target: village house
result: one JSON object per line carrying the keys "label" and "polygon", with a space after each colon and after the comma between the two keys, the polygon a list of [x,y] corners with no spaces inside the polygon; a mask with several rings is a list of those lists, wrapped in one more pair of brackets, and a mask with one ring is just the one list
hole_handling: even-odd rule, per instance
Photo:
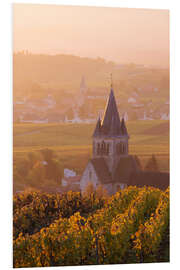
{"label": "village house", "polygon": [[79,191],[80,177],[81,179],[80,175],[77,175],[75,171],[71,170],[70,170],[66,168],[65,170],[64,168],[64,175],[61,181],[62,189],[64,191],[72,190],[73,191]]}

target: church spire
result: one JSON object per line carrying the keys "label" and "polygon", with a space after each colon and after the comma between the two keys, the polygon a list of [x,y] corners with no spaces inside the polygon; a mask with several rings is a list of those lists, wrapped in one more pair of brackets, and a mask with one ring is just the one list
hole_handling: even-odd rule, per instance
{"label": "church spire", "polygon": [[113,89],[113,84],[112,77],[112,73],[110,74],[111,78],[111,89]]}
{"label": "church spire", "polygon": [[121,123],[114,94],[113,88],[112,73],[111,75],[111,88],[109,96],[104,113],[102,120],[98,119],[95,130],[94,129],[93,137],[100,136],[107,137],[107,136],[111,137],[115,137],[128,136],[127,129],[125,123],[124,118],[122,119],[122,123]]}
{"label": "church spire", "polygon": [[123,117],[121,121],[121,127],[122,135],[127,135],[128,137],[128,134],[125,122],[124,117]]}
{"label": "church spire", "polygon": [[101,123],[100,116],[99,116],[95,129],[93,135],[93,137],[100,136],[101,134]]}
{"label": "church spire", "polygon": [[105,136],[106,135],[110,135],[111,132],[111,136],[116,136],[121,135],[120,132],[121,134],[120,125],[121,127],[119,115],[117,107],[116,102],[114,95],[113,89],[112,87],[110,93],[105,110],[104,116],[102,120],[102,130]]}
{"label": "church spire", "polygon": [[86,88],[86,86],[84,74],[81,79],[80,88]]}

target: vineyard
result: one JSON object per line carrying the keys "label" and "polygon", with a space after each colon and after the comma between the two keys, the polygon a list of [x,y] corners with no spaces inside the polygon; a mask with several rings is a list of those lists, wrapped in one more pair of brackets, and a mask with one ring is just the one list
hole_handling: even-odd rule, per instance
{"label": "vineyard", "polygon": [[136,188],[138,187],[129,187],[120,191],[111,197],[101,196],[97,193],[81,194],[77,192],[69,192],[65,194],[50,194],[35,192],[25,192],[14,195],[13,202],[13,209],[14,213],[13,224],[14,228],[13,233],[13,261],[14,267],[31,267],[54,266],[82,265],[140,263],[149,262],[169,262],[169,188],[165,191],[150,187]]}
{"label": "vineyard", "polygon": [[[82,174],[88,162],[92,155],[92,140],[91,136],[95,128],[95,124],[67,124],[59,123],[37,124],[22,124],[14,124],[13,151],[13,188],[14,192],[26,190],[28,188],[34,188],[44,192],[57,192],[60,187],[60,177],[65,167],[75,171],[78,175]],[[152,121],[127,121],[127,127],[130,135],[129,152],[130,155],[137,155],[144,170],[150,158],[155,155],[158,165],[159,171],[165,172],[169,172],[169,121],[160,121],[156,120]],[[46,148],[52,151],[54,155],[50,163],[46,158],[43,152]],[[49,165],[47,169],[53,172],[51,175],[47,172],[42,164],[44,160],[48,162]]]}

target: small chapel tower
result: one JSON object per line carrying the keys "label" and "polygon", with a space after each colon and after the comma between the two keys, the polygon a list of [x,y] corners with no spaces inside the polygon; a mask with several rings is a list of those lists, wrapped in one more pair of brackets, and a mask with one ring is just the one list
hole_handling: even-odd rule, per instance
{"label": "small chapel tower", "polygon": [[83,75],[81,80],[80,87],[80,91],[81,95],[82,95],[86,94],[87,90],[86,81],[85,83],[85,78]]}
{"label": "small chapel tower", "polygon": [[80,89],[79,93],[77,97],[77,103],[78,107],[80,107],[84,104],[85,100],[85,97],[88,89],[86,85],[85,78],[83,75],[81,81],[80,85]]}
{"label": "small chapel tower", "polygon": [[96,125],[93,135],[93,158],[104,158],[109,168],[109,172],[113,175],[116,168],[121,157],[128,156],[128,141],[129,137],[125,123],[124,118],[120,119],[113,90],[112,85],[111,86],[110,93],[102,120],[99,118]]}

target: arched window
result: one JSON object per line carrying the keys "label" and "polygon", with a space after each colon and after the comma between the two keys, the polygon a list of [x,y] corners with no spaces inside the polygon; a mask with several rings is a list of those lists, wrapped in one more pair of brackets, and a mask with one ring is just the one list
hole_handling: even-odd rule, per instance
{"label": "arched window", "polygon": [[101,145],[101,153],[103,156],[106,152],[106,146],[104,140]]}
{"label": "arched window", "polygon": [[123,144],[123,153],[126,153],[126,146],[127,145]]}
{"label": "arched window", "polygon": [[107,143],[106,151],[106,155],[109,155],[109,143]]}
{"label": "arched window", "polygon": [[97,143],[97,155],[100,155],[100,149],[101,151],[100,147],[100,143]]}
{"label": "arched window", "polygon": [[116,152],[119,156],[120,152],[120,146],[119,142],[116,146]]}
{"label": "arched window", "polygon": [[126,152],[126,145],[123,143],[121,142],[117,144],[116,147],[116,152],[119,156],[120,155]]}
{"label": "arched window", "polygon": [[123,154],[124,149],[123,148],[123,143],[120,143],[120,154]]}

